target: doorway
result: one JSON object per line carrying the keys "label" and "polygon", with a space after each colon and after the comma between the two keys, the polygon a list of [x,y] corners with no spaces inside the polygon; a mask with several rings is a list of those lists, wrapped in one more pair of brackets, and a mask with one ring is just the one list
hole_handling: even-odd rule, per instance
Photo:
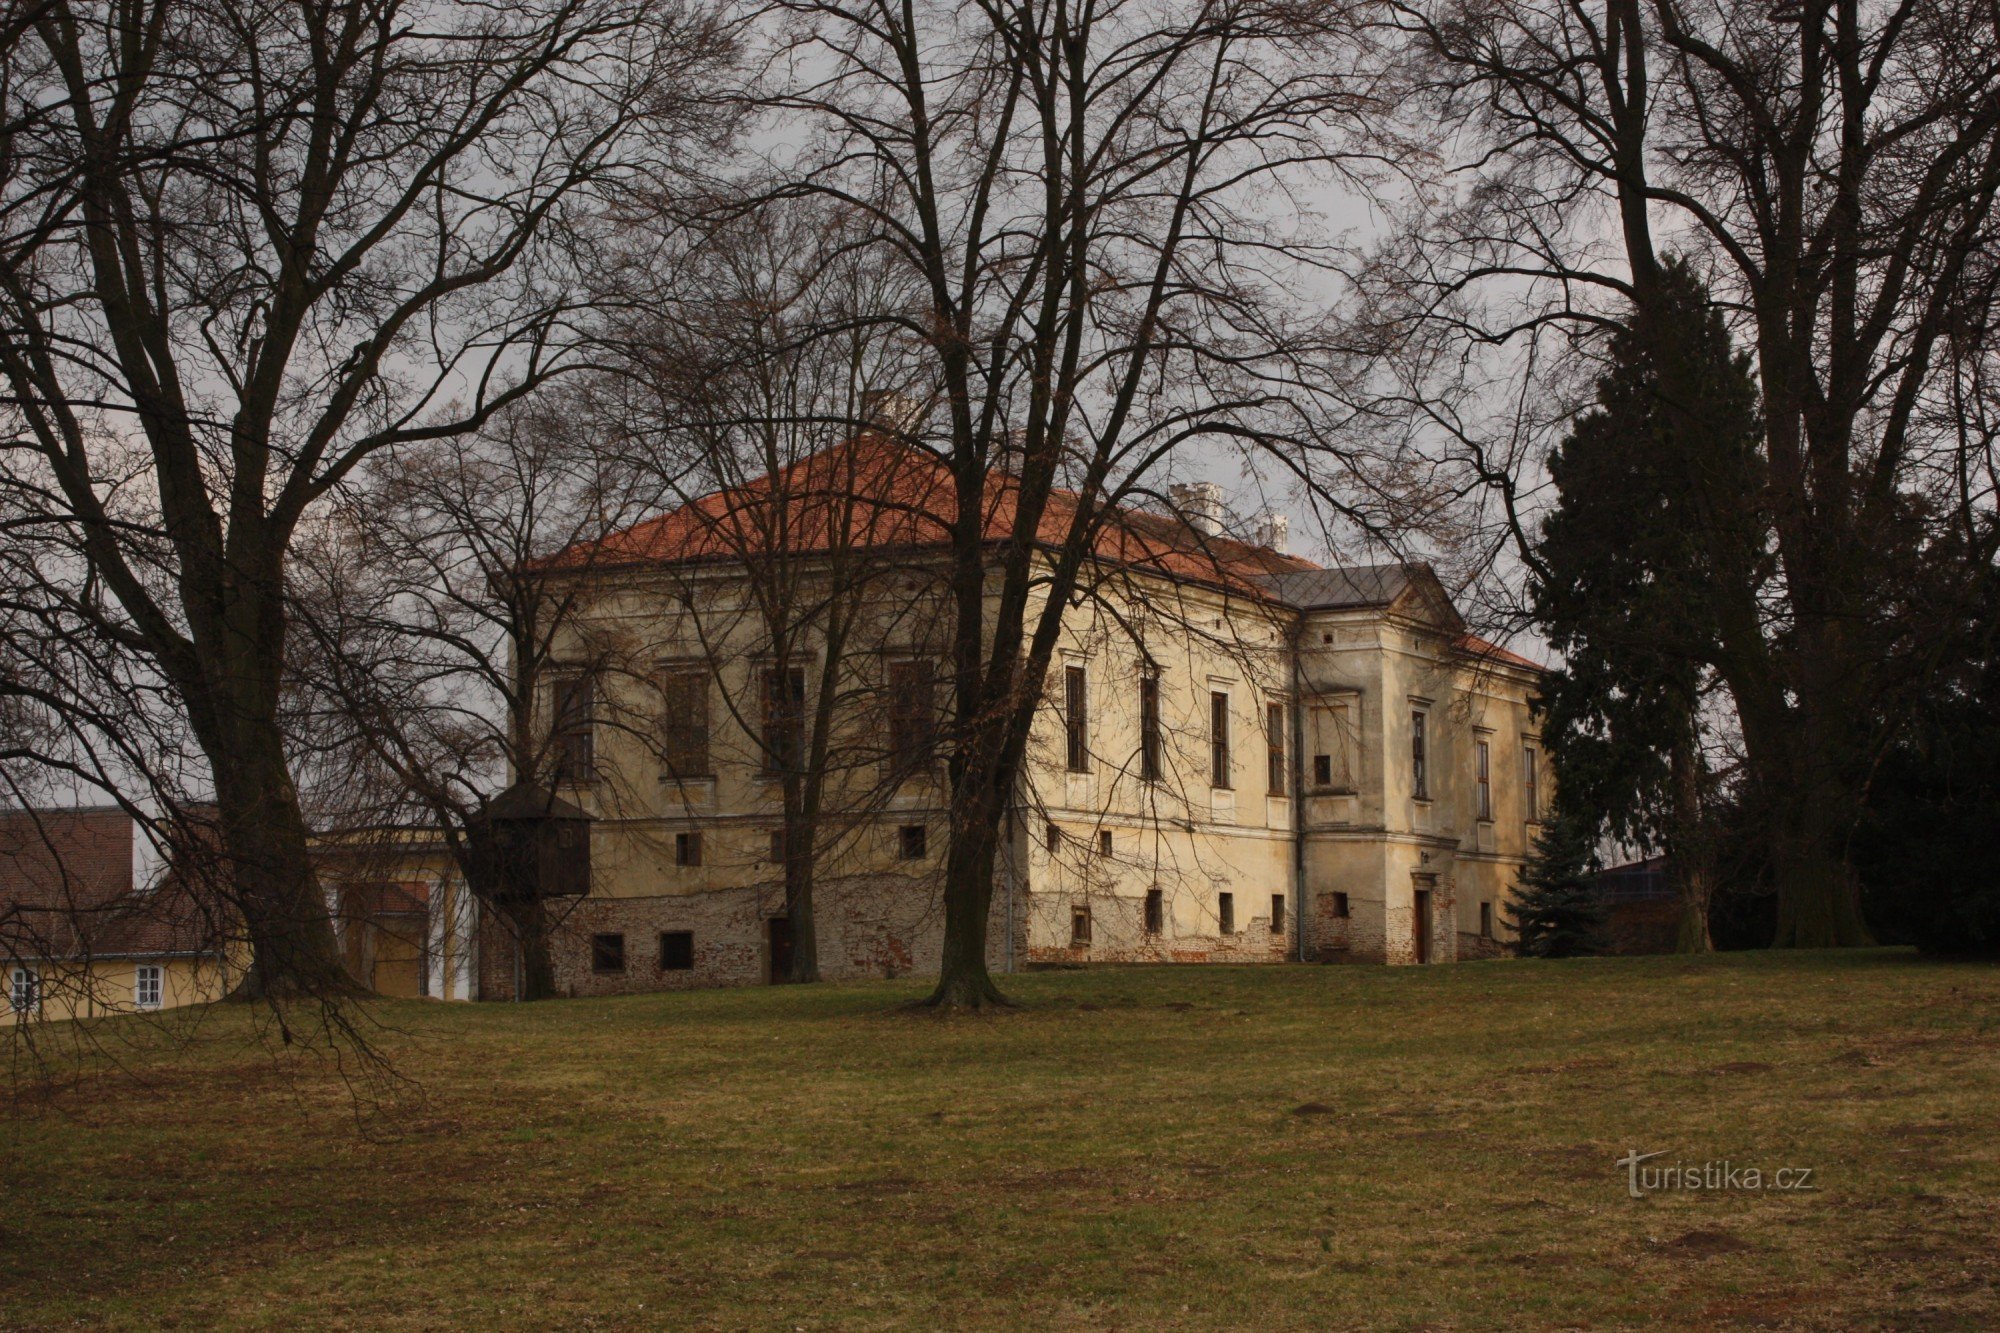
{"label": "doorway", "polygon": [[1416,889],[1413,893],[1413,932],[1414,962],[1425,965],[1431,961],[1432,943],[1432,913],[1431,906],[1432,894],[1429,889]]}
{"label": "doorway", "polygon": [[772,917],[768,922],[770,971],[769,984],[783,984],[788,980],[793,956],[793,937],[788,917]]}

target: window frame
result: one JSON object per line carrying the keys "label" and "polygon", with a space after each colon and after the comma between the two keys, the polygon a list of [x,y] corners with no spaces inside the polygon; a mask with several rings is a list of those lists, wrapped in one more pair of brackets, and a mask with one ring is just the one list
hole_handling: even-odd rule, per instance
{"label": "window frame", "polygon": [[1492,822],[1494,815],[1491,778],[1491,748],[1490,739],[1484,736],[1475,739],[1475,771],[1476,817],[1480,822]]}
{"label": "window frame", "polygon": [[892,658],[885,668],[885,685],[889,692],[887,749],[891,771],[900,778],[930,771],[935,767],[938,747],[937,663],[928,657]]}
{"label": "window frame", "polygon": [[1217,903],[1218,933],[1225,936],[1236,934],[1233,891],[1218,891]]}
{"label": "window frame", "polygon": [[703,856],[704,852],[702,830],[697,829],[675,831],[675,865],[679,868],[700,868],[704,863]]}
{"label": "window frame", "polygon": [[1140,682],[1140,776],[1142,781],[1157,782],[1162,780],[1162,738],[1160,708],[1161,676],[1156,670],[1142,673]]}
{"label": "window frame", "polygon": [[1271,797],[1282,799],[1288,798],[1290,785],[1287,771],[1288,755],[1286,739],[1286,704],[1282,701],[1268,701],[1266,707],[1267,759],[1267,791]]}
{"label": "window frame", "polygon": [[901,862],[922,861],[928,858],[928,826],[922,823],[898,825],[897,856]]}
{"label": "window frame", "polygon": [[1286,895],[1281,893],[1273,893],[1271,897],[1271,906],[1270,929],[1273,935],[1285,934],[1287,924]]}
{"label": "window frame", "polygon": [[1092,944],[1092,918],[1091,909],[1086,905],[1071,905],[1072,928],[1069,948],[1089,948]]}
{"label": "window frame", "polygon": [[805,756],[805,730],[806,696],[805,668],[801,666],[780,667],[770,662],[760,666],[760,687],[762,698],[762,771],[767,778],[779,778],[802,769]]}
{"label": "window frame", "polygon": [[1090,771],[1089,759],[1088,672],[1082,664],[1065,663],[1063,668],[1065,759],[1066,771],[1073,773],[1086,773]]}
{"label": "window frame", "polygon": [[1336,919],[1345,920],[1351,918],[1351,901],[1348,893],[1341,891],[1334,891],[1332,916]]}
{"label": "window frame", "polygon": [[[662,780],[671,781],[706,781],[714,779],[710,709],[710,673],[705,669],[672,663],[659,671],[656,684],[661,696],[659,737]],[[688,704],[685,717],[676,717],[676,701]]]}
{"label": "window frame", "polygon": [[24,963],[17,963],[10,968],[8,993],[10,1009],[14,1014],[31,1016],[39,1014],[43,1002],[41,974],[38,969]]}
{"label": "window frame", "polygon": [[[134,970],[133,993],[134,1009],[153,1012],[163,1007],[164,995],[164,967],[159,964],[137,963]],[[149,979],[151,983],[151,999],[144,998]]]}
{"label": "window frame", "polygon": [[1157,937],[1164,933],[1164,891],[1156,887],[1147,890],[1144,901],[1142,923],[1144,935]]}
{"label": "window frame", "polygon": [[1480,938],[1490,940],[1494,938],[1494,922],[1493,903],[1488,900],[1480,902],[1479,920]]}
{"label": "window frame", "polygon": [[1412,786],[1412,799],[1423,802],[1431,801],[1429,782],[1429,754],[1428,709],[1414,705],[1411,710],[1411,728],[1410,751]]}
{"label": "window frame", "polygon": [[[691,971],[695,969],[694,952],[694,933],[690,930],[669,930],[658,932],[658,944],[659,950],[657,970],[661,972],[682,971]],[[686,940],[685,962],[669,960],[668,939]],[[676,957],[682,956],[676,949]]]}
{"label": "window frame", "polygon": [[[609,932],[593,932],[591,936],[591,970],[594,975],[622,975],[628,971],[624,931]],[[616,966],[604,966],[608,948],[616,948]],[[615,946],[607,944],[608,941],[616,941]]]}
{"label": "window frame", "polygon": [[1233,790],[1233,766],[1230,731],[1230,691],[1210,688],[1209,729],[1211,772],[1211,789],[1216,790]]}
{"label": "window frame", "polygon": [[1523,776],[1524,823],[1532,824],[1541,822],[1540,784],[1539,777],[1539,747],[1535,742],[1524,740],[1522,744]]}
{"label": "window frame", "polygon": [[[595,734],[598,682],[594,673],[586,670],[563,670],[551,674],[549,686],[549,711],[548,744],[553,763],[553,782],[559,786],[589,785],[598,780]],[[575,706],[575,694],[582,692],[583,701],[580,711]]]}

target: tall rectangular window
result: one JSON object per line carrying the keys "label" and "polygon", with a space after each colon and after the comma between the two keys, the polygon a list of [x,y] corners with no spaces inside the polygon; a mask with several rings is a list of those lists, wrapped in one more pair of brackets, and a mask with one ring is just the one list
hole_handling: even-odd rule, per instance
{"label": "tall rectangular window", "polygon": [[1160,681],[1158,675],[1149,673],[1143,676],[1140,681],[1141,779],[1147,781],[1159,781],[1161,776]]}
{"label": "tall rectangular window", "polygon": [[928,769],[934,761],[936,750],[936,671],[934,662],[925,660],[891,662],[887,671],[890,693],[890,727],[889,744],[892,768],[899,775],[907,775]]}
{"label": "tall rectangular window", "polygon": [[1311,755],[1311,781],[1318,790],[1351,791],[1353,784],[1351,765],[1351,735],[1348,706],[1344,704],[1323,704],[1312,706],[1309,716]]}
{"label": "tall rectangular window", "polygon": [[1087,772],[1089,767],[1087,682],[1085,669],[1078,666],[1069,666],[1064,668],[1064,713],[1067,769],[1073,772]]}
{"label": "tall rectangular window", "polygon": [[1286,926],[1286,898],[1280,894],[1274,894],[1271,898],[1271,930],[1273,934],[1283,934]]}
{"label": "tall rectangular window", "polygon": [[550,749],[557,783],[580,783],[594,780],[594,680],[586,675],[558,679],[552,684]]}
{"label": "tall rectangular window", "polygon": [[805,693],[803,668],[773,669],[763,671],[764,759],[766,773],[778,774],[796,771],[802,763]]}
{"label": "tall rectangular window", "polygon": [[709,679],[706,671],[690,670],[666,673],[661,680],[662,707],[661,743],[664,777],[683,781],[711,776],[709,720]]}
{"label": "tall rectangular window", "polygon": [[158,1009],[162,1006],[163,986],[163,973],[160,965],[139,964],[135,969],[134,1002],[136,1008],[144,1010]]}
{"label": "tall rectangular window", "polygon": [[1283,798],[1287,793],[1285,707],[1280,703],[1269,703],[1267,707],[1266,729],[1267,741],[1267,783],[1269,795]]}
{"label": "tall rectangular window", "polygon": [[1147,891],[1144,904],[1144,930],[1147,935],[1160,935],[1163,929],[1163,891],[1159,889],[1152,889]]}
{"label": "tall rectangular window", "polygon": [[1489,901],[1480,902],[1479,920],[1480,926],[1480,937],[1489,939],[1493,937],[1493,904]]}
{"label": "tall rectangular window", "polygon": [[18,966],[11,973],[10,996],[11,1008],[17,1013],[35,1013],[40,1007],[40,979],[38,973],[31,968]]}
{"label": "tall rectangular window", "polygon": [[702,835],[700,831],[686,831],[675,834],[675,860],[677,865],[687,867],[698,867],[702,865]]}
{"label": "tall rectangular window", "polygon": [[1476,772],[1477,818],[1489,822],[1493,816],[1490,764],[1490,743],[1483,739],[1476,742]]}
{"label": "tall rectangular window", "polygon": [[1085,907],[1079,907],[1072,910],[1072,930],[1071,947],[1088,947],[1091,942],[1091,911]]}
{"label": "tall rectangular window", "polygon": [[1235,923],[1233,893],[1223,892],[1218,895],[1218,915],[1220,932],[1225,935],[1235,933]]}
{"label": "tall rectangular window", "polygon": [[1212,788],[1227,789],[1232,786],[1229,728],[1229,694],[1223,691],[1211,691],[1210,701],[1211,781]]}
{"label": "tall rectangular window", "polygon": [[1421,709],[1411,713],[1411,756],[1413,793],[1416,800],[1428,800],[1430,796],[1428,785],[1427,756],[1427,716]]}
{"label": "tall rectangular window", "polygon": [[1540,818],[1541,810],[1539,796],[1538,753],[1533,746],[1523,746],[1523,772],[1525,817],[1528,822],[1537,822]]}

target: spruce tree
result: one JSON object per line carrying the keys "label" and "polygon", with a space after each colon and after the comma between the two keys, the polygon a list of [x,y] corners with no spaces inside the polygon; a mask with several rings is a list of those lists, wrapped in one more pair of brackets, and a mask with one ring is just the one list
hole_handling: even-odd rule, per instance
{"label": "spruce tree", "polygon": [[1603,907],[1587,877],[1594,865],[1595,818],[1578,818],[1561,808],[1543,825],[1516,894],[1505,909],[1524,956],[1563,959],[1602,951]]}
{"label": "spruce tree", "polygon": [[1602,834],[1670,855],[1683,904],[1680,948],[1705,951],[1711,871],[1698,719],[1703,684],[1733,621],[1755,624],[1754,590],[1765,576],[1766,521],[1755,506],[1763,487],[1756,391],[1749,368],[1700,280],[1678,260],[1666,263],[1656,284],[1610,342],[1611,366],[1598,382],[1596,407],[1580,416],[1548,464],[1559,497],[1534,549],[1533,611],[1566,665],[1545,682],[1543,739],[1573,819],[1590,821],[1589,841]]}

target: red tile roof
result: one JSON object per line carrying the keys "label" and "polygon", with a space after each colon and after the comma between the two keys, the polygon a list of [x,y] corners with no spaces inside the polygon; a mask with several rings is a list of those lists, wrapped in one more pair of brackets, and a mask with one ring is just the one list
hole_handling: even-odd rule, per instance
{"label": "red tile roof", "polygon": [[1456,649],[1466,654],[1540,672],[1548,670],[1545,665],[1474,635],[1468,633],[1460,636],[1455,644]]}
{"label": "red tile roof", "polygon": [[[933,549],[947,545],[958,513],[950,472],[936,457],[870,433],[732,489],[723,490],[590,543],[570,547],[550,559],[551,566],[609,568],[740,558],[774,550],[808,553],[847,548]],[[1266,598],[1270,594],[1256,580],[1272,574],[1317,569],[1314,563],[1231,539],[1205,536],[1175,516],[1118,507],[1106,515],[1096,537],[1096,554],[1103,560]],[[987,490],[983,537],[989,544],[1012,540],[1019,517],[1019,479],[997,472]],[[1055,490],[1041,515],[1032,539],[1052,549],[1064,543],[1080,502],[1075,492]]]}

